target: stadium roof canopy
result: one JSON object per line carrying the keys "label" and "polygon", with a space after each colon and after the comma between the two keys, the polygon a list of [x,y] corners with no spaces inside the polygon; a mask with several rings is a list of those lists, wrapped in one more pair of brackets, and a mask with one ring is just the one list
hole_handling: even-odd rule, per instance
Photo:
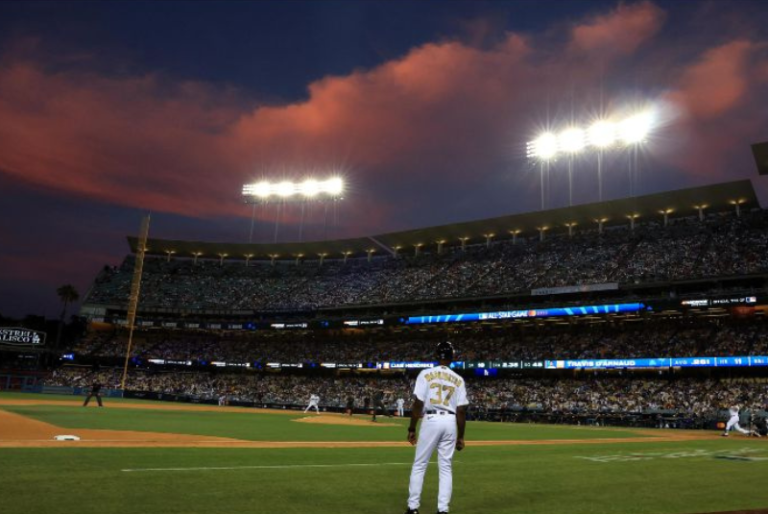
{"label": "stadium roof canopy", "polygon": [[[737,204],[742,208],[751,208],[759,205],[751,180],[736,181],[636,197],[526,213],[358,238],[324,241],[265,244],[203,242],[156,239],[148,239],[147,254],[167,256],[170,252],[179,257],[191,257],[197,254],[200,258],[217,259],[223,256],[229,259],[293,259],[297,258],[316,259],[322,254],[327,258],[339,258],[346,254],[350,256],[364,256],[369,250],[381,254],[394,249],[411,250],[416,246],[430,247],[442,242],[446,245],[460,245],[462,238],[467,238],[467,244],[483,243],[490,234],[494,240],[511,239],[515,233],[522,237],[537,236],[542,228],[550,233],[567,231],[567,224],[575,223],[578,228],[595,227],[600,219],[605,227],[628,225],[630,216],[634,216],[639,224],[652,219],[661,221],[665,210],[671,217],[696,215],[700,206],[704,206],[707,213],[733,210]],[[127,237],[132,253],[137,251],[137,237]]]}

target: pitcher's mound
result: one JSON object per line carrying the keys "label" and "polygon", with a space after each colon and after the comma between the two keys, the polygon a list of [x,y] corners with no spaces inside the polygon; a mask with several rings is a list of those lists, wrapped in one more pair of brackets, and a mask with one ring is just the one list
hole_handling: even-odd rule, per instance
{"label": "pitcher's mound", "polygon": [[392,427],[393,426],[400,426],[394,423],[376,422],[347,416],[337,415],[313,415],[293,420],[293,421],[305,423],[340,425],[365,426],[371,427],[382,426]]}

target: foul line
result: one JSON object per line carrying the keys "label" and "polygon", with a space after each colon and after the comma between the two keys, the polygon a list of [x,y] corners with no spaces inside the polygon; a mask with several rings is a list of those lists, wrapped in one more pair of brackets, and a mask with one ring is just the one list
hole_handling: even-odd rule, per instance
{"label": "foul line", "polygon": [[[264,470],[287,469],[314,468],[334,468],[357,467],[399,466],[412,465],[412,462],[369,463],[335,464],[307,464],[285,465],[236,466],[224,467],[196,467],[174,468],[136,468],[122,469],[121,472],[165,472],[204,471],[227,470]],[[429,464],[434,464],[437,462],[429,462]]]}

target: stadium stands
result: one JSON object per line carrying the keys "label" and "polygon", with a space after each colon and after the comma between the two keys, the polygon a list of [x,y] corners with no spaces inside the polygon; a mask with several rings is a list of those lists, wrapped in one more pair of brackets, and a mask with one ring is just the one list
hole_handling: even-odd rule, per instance
{"label": "stadium stands", "polygon": [[[242,258],[247,245],[151,240],[152,250],[145,261],[139,308],[141,322],[133,340],[125,394],[158,399],[215,402],[222,397],[235,404],[287,408],[304,407],[310,394],[319,394],[324,409],[340,410],[352,396],[359,410],[381,389],[389,399],[409,398],[416,370],[387,364],[429,362],[436,342],[449,339],[458,347],[458,360],[474,364],[458,370],[468,379],[474,419],[587,423],[639,424],[643,426],[710,427],[724,409],[736,403],[755,411],[765,410],[768,387],[764,362],[753,368],[754,357],[768,361],[768,322],[765,318],[768,280],[768,211],[758,209],[751,184],[739,182],[644,197],[352,240],[307,243],[304,253],[299,243],[260,245],[261,259]],[[126,349],[125,316],[135,257],[129,254],[120,266],[103,268],[86,297],[82,311],[93,320],[117,324],[110,332],[94,331],[73,349],[72,364],[58,369],[47,379],[46,386],[83,387],[97,379],[109,387],[119,386]],[[525,313],[567,304],[546,288],[578,287],[568,301],[571,307],[597,302],[647,302],[628,314],[505,319],[413,326],[404,323],[405,316],[431,314],[436,305],[444,313],[487,312],[479,309],[513,309]],[[749,358],[748,367],[690,368],[670,363],[651,369],[572,370],[558,367],[563,360],[698,358]],[[462,233],[489,225],[526,227],[508,238],[493,238],[490,230],[482,243],[467,245]],[[368,327],[347,328],[341,311],[382,319]],[[554,220],[561,224],[576,217],[583,222],[574,230],[547,231],[542,220]],[[671,202],[698,209],[695,215],[668,216]],[[694,309],[685,301],[713,298],[726,301]],[[596,214],[611,213],[611,223],[592,223]],[[364,251],[372,242],[395,253]],[[280,331],[272,321],[300,320]],[[492,363],[519,362],[509,370]],[[348,243],[356,245],[357,252],[343,252]],[[440,243],[450,234],[454,244]]]}
{"label": "stadium stands", "polygon": [[[274,264],[259,262],[246,266],[242,263],[184,259],[149,258],[145,261],[141,305],[144,311],[174,309],[189,312],[209,310],[232,312],[302,311],[358,305],[382,305],[405,302],[527,294],[534,288],[617,282],[623,284],[652,283],[768,273],[768,214],[760,209],[737,217],[731,213],[712,214],[701,221],[697,217],[677,218],[665,227],[654,222],[638,225],[635,230],[620,227],[605,231],[583,230],[573,236],[561,235],[540,241],[536,237],[450,250],[439,254],[422,253],[418,256],[380,257],[369,262],[365,259],[328,260],[321,266],[315,261],[299,264],[282,262]],[[129,294],[134,258],[129,255],[119,268],[104,268],[84,302],[88,305],[125,305]]]}

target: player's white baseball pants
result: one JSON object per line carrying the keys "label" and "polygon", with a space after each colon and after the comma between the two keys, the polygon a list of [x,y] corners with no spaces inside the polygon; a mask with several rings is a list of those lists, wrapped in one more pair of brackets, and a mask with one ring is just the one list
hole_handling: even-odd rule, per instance
{"label": "player's white baseball pants", "polygon": [[732,416],[727,423],[725,430],[725,433],[728,433],[731,429],[735,429],[743,434],[748,434],[748,431],[740,427],[739,422],[739,416]]}
{"label": "player's white baseball pants", "polygon": [[438,507],[438,512],[448,512],[452,493],[452,460],[456,445],[457,435],[456,416],[452,415],[426,414],[424,418],[420,429],[412,472],[410,478],[408,506],[411,509],[419,509],[424,478],[429,460],[436,448],[438,453],[439,482]]}
{"label": "player's white baseball pants", "polygon": [[404,408],[402,407],[398,407],[397,412],[398,410],[398,416],[402,418],[403,416],[404,418]]}
{"label": "player's white baseball pants", "polygon": [[311,408],[314,408],[319,415],[319,411],[318,404],[313,402],[312,402],[305,408],[304,413],[308,412]]}

